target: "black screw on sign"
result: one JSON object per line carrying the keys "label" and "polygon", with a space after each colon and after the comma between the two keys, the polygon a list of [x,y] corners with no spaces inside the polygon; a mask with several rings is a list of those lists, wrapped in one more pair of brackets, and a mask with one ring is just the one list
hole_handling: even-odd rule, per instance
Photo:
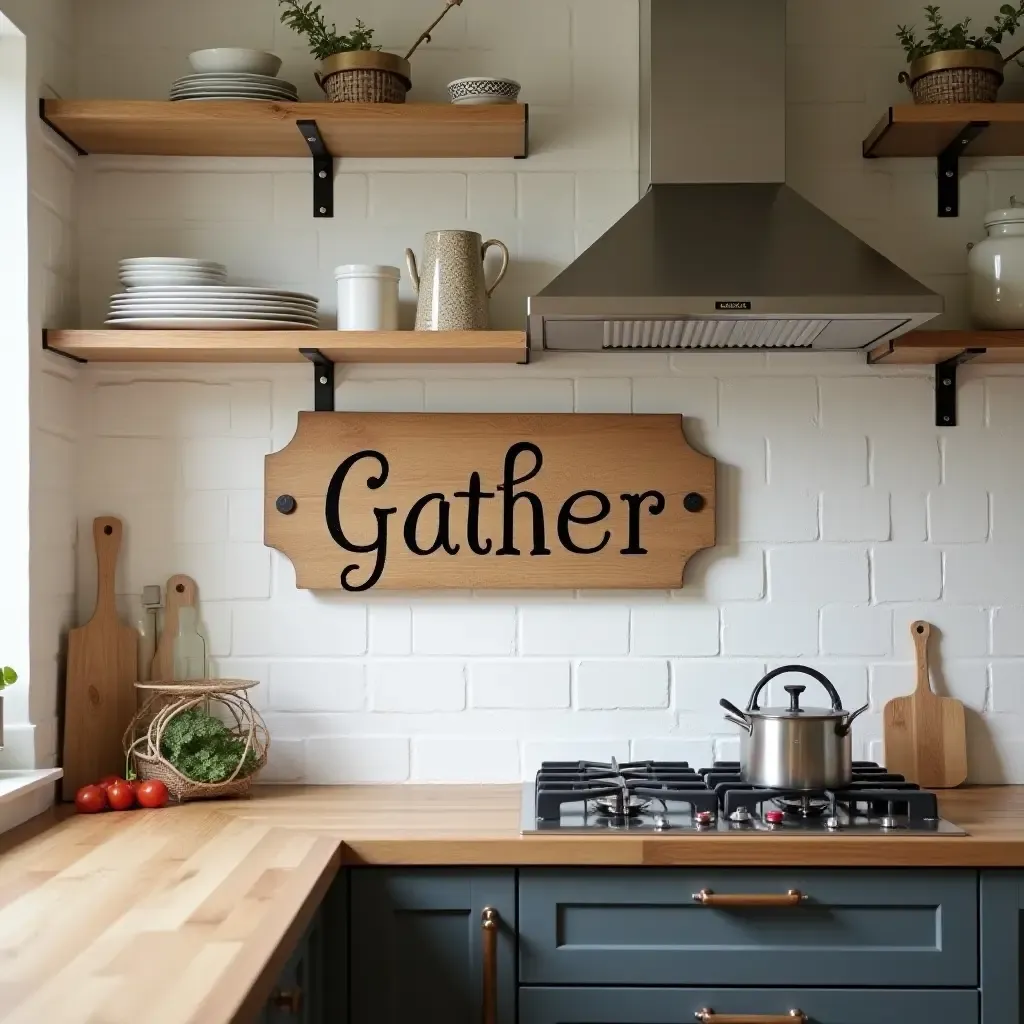
{"label": "black screw on sign", "polygon": [[691,513],[699,513],[706,507],[706,499],[700,494],[692,491],[683,498],[683,505],[685,510]]}
{"label": "black screw on sign", "polygon": [[291,515],[297,510],[297,501],[293,496],[285,494],[280,496],[276,499],[275,506],[278,512],[284,515]]}

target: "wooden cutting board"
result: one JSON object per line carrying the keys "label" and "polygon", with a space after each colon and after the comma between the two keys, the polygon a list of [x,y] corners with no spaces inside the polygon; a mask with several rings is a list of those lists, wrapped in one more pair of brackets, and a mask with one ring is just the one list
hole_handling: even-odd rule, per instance
{"label": "wooden cutting board", "polygon": [[917,621],[911,624],[911,634],[915,645],[917,677],[916,689],[911,695],[891,699],[884,708],[884,730],[885,766],[889,771],[901,774],[924,788],[951,788],[962,784],[967,778],[966,728],[964,707],[959,700],[937,696],[931,689],[927,647],[932,628],[927,622]]}
{"label": "wooden cutting board", "polygon": [[123,532],[121,521],[113,516],[94,519],[93,533],[98,565],[97,600],[93,616],[87,624],[71,631],[69,637],[65,709],[62,795],[70,801],[79,787],[96,781],[105,774],[124,774],[123,736],[136,709],[138,635],[136,630],[120,622],[115,605],[115,573]]}
{"label": "wooden cutting board", "polygon": [[150,679],[154,681],[169,681],[174,679],[174,642],[178,632],[179,620],[179,608],[187,606],[196,606],[198,587],[193,578],[183,575],[175,575],[168,579],[166,587],[166,607],[163,626],[151,668]]}

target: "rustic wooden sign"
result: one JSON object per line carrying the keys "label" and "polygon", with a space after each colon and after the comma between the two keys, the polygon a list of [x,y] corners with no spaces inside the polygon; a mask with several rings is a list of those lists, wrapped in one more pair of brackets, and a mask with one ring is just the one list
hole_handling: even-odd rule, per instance
{"label": "rustic wooden sign", "polygon": [[298,588],[364,592],[377,589],[509,588],[517,589],[674,588],[682,585],[684,565],[694,553],[715,543],[715,461],[688,447],[679,416],[300,413],[297,434],[285,449],[266,458],[265,542],[293,561]]}

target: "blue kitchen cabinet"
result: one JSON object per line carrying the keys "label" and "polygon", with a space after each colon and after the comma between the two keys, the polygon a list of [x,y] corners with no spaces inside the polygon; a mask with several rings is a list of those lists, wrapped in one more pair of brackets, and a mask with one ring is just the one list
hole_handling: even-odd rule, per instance
{"label": "blue kitchen cabinet", "polygon": [[802,1020],[810,1024],[978,1024],[978,993],[974,990],[935,991],[906,989],[902,990],[771,988],[732,989],[698,988],[530,988],[520,990],[520,1024],[694,1024],[702,1011],[709,1011],[708,1024],[714,1024],[716,1014],[736,1021],[736,1014],[753,1024],[763,1018],[775,1022],[788,1018],[796,1010],[804,1017],[793,1015],[793,1024]]}
{"label": "blue kitchen cabinet", "polygon": [[1022,997],[1021,972],[1024,967],[1024,874],[1018,871],[993,871],[982,872],[980,891],[980,934],[981,1016],[982,1024],[1019,1024],[1024,1017],[1024,1001]]}
{"label": "blue kitchen cabinet", "polygon": [[358,868],[350,871],[350,1009],[353,1024],[516,1024],[516,878],[513,869],[393,869]]}
{"label": "blue kitchen cabinet", "polygon": [[711,986],[786,986],[814,988],[978,988],[978,874],[968,870],[638,868],[581,870],[523,869],[519,875],[520,983],[524,985]]}

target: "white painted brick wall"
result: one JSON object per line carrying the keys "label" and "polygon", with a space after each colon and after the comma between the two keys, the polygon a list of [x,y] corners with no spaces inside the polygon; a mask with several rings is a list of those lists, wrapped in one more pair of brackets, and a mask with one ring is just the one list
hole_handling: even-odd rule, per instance
{"label": "white painted brick wall", "polygon": [[[76,457],[60,443],[47,450],[38,478],[59,492],[75,476],[80,533],[97,512],[121,512],[129,527],[118,589],[128,595],[187,566],[199,581],[204,620],[219,670],[264,680],[260,697],[275,737],[267,779],[316,782],[507,781],[531,774],[541,759],[673,758],[698,763],[738,756],[738,739],[716,704],[722,695],[741,704],[766,668],[796,658],[826,670],[848,702],[873,701],[854,729],[858,753],[878,757],[884,700],[913,688],[912,619],[935,624],[936,685],[970,704],[972,779],[1024,781],[1024,484],[1015,471],[1024,439],[1024,376],[1015,368],[963,368],[958,429],[936,430],[929,369],[867,367],[855,354],[547,356],[526,367],[347,367],[337,383],[340,410],[683,413],[692,443],[719,459],[719,545],[692,560],[682,592],[387,594],[358,598],[297,592],[287,560],[262,550],[262,456],[291,439],[297,409],[311,405],[308,371],[300,367],[90,367],[79,374],[82,437]],[[120,257],[157,253],[223,258],[240,279],[316,290],[328,324],[334,313],[333,267],[340,262],[400,263],[428,229],[462,226],[504,239],[513,253],[512,268],[491,306],[494,326],[521,329],[525,301],[629,207],[637,195],[636,62],[636,5],[628,0],[473,0],[452,12],[416,59],[416,100],[439,99],[449,78],[478,71],[515,74],[530,102],[534,154],[529,161],[340,161],[337,218],[310,219],[308,169],[303,162],[156,160],[92,157],[78,164],[81,324],[100,324]],[[964,243],[981,237],[981,212],[1024,187],[1024,160],[974,160],[965,167],[959,221],[934,218],[934,168],[926,161],[864,162],[860,140],[888,104],[904,100],[894,24],[921,18],[915,0],[871,0],[866,4],[789,0],[789,183],[945,297],[950,311],[938,326],[964,326]],[[315,98],[308,57],[277,21],[274,0],[93,0],[73,7],[81,95],[161,96],[192,48],[226,42],[277,48],[306,98]],[[327,14],[344,26],[360,15],[378,25],[385,46],[408,42],[436,11],[431,0],[379,2],[370,16],[347,0],[327,0]],[[46,402],[55,436],[72,439],[79,428],[66,381],[55,381]],[[82,544],[77,569],[79,613],[88,612],[95,583],[91,547]],[[58,162],[40,175],[58,210],[70,210],[70,185]],[[411,324],[414,294],[403,279],[403,323]],[[1007,95],[1020,97],[1024,73],[1011,67]],[[990,15],[982,0],[964,0],[962,14]],[[54,524],[66,550],[74,532],[58,514]],[[67,585],[58,559],[45,577]]]}

